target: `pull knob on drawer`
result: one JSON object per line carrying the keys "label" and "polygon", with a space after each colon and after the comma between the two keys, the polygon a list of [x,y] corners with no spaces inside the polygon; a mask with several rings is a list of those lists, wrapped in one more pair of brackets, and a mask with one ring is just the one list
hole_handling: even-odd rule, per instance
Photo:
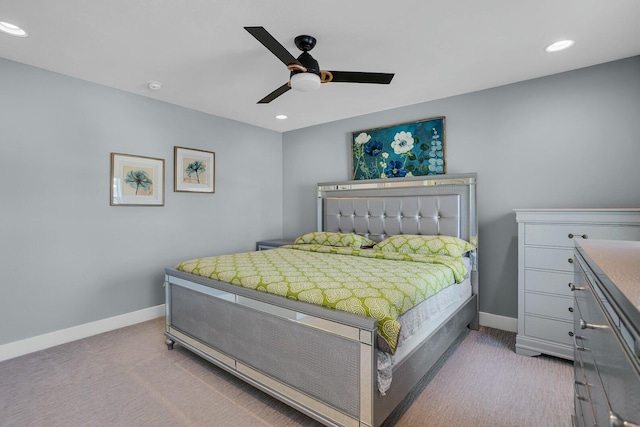
{"label": "pull knob on drawer", "polygon": [[576,385],[579,385],[587,387],[592,387],[593,385],[583,381],[576,381],[578,380],[574,381]]}
{"label": "pull knob on drawer", "polygon": [[609,328],[609,326],[607,325],[602,325],[592,324],[588,323],[582,319],[579,320],[580,328],[581,329],[597,329],[604,330]]}
{"label": "pull knob on drawer", "polygon": [[589,400],[589,398],[585,396],[580,394],[578,391],[578,385],[584,385],[586,389],[586,384],[578,382],[575,382],[574,385],[574,394],[577,399],[583,401],[588,402]]}
{"label": "pull knob on drawer", "polygon": [[586,352],[590,351],[590,349],[584,346],[579,345],[577,341],[579,339],[583,340],[585,338],[583,337],[574,335],[574,346],[575,350],[580,351]]}
{"label": "pull knob on drawer", "polygon": [[613,427],[640,427],[640,425],[626,421],[621,418],[616,414],[614,412],[610,412],[609,421],[610,419],[610,426]]}
{"label": "pull knob on drawer", "polygon": [[579,237],[584,239],[588,239],[588,235],[586,234],[579,235],[575,235],[571,233],[569,233],[568,236],[568,238],[573,239],[575,237]]}
{"label": "pull knob on drawer", "polygon": [[569,283],[568,285],[571,291],[574,291],[579,290],[577,291],[585,290],[585,287],[576,287],[573,283]]}

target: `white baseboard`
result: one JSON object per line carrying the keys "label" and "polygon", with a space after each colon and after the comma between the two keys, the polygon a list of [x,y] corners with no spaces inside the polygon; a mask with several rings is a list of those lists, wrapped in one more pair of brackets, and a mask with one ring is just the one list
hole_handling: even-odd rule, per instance
{"label": "white baseboard", "polygon": [[[165,304],[157,306],[73,327],[6,344],[0,346],[0,362],[6,360],[66,343],[124,327],[161,317],[165,315]],[[495,315],[490,313],[480,312],[479,317],[480,325],[511,332],[517,332],[517,318]]]}
{"label": "white baseboard", "polygon": [[66,343],[124,327],[161,317],[165,315],[165,304],[160,305],[121,315],[49,333],[2,345],[0,345],[0,362],[6,360]]}
{"label": "white baseboard", "polygon": [[518,333],[518,319],[509,317],[492,314],[491,313],[479,312],[479,323],[480,325],[511,332]]}

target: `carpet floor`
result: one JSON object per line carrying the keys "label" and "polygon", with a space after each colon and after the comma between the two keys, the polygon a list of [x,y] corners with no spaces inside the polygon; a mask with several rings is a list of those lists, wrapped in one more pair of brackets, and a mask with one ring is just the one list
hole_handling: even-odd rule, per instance
{"label": "carpet floor", "polygon": [[[5,361],[0,363],[0,426],[218,426],[222,427],[321,426],[317,422],[216,367],[178,345],[170,352],[164,344],[164,319],[157,319]],[[461,337],[416,388],[410,397],[386,422],[387,426],[472,426],[569,427],[573,406],[573,368],[571,362],[547,356],[525,357],[514,353],[515,334],[483,327],[478,331],[470,331]]]}

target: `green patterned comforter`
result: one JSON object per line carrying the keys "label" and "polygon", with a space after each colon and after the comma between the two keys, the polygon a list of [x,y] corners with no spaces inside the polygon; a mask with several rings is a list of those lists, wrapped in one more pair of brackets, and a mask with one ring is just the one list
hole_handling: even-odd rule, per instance
{"label": "green patterned comforter", "polygon": [[378,332],[389,345],[391,352],[395,352],[400,329],[397,319],[401,314],[453,283],[460,283],[467,272],[461,257],[391,253],[377,250],[346,247],[334,247],[312,244],[282,246],[278,249],[201,258],[182,262],[175,269],[216,280],[368,317],[378,319]]}

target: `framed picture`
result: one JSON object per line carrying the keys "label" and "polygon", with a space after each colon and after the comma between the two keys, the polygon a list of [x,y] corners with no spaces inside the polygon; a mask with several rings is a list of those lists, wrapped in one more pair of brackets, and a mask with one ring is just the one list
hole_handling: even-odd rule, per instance
{"label": "framed picture", "polygon": [[174,146],[174,192],[190,192],[211,193],[215,193],[215,153],[207,151]]}
{"label": "framed picture", "polygon": [[134,206],[164,206],[164,159],[139,156],[116,153],[111,153],[111,196],[110,205],[115,206],[127,205]]}
{"label": "framed picture", "polygon": [[445,151],[445,117],[436,117],[415,122],[400,124],[388,127],[353,132],[352,139],[352,176],[354,180],[359,180],[385,178],[396,178],[426,175],[437,175],[446,173]]}

